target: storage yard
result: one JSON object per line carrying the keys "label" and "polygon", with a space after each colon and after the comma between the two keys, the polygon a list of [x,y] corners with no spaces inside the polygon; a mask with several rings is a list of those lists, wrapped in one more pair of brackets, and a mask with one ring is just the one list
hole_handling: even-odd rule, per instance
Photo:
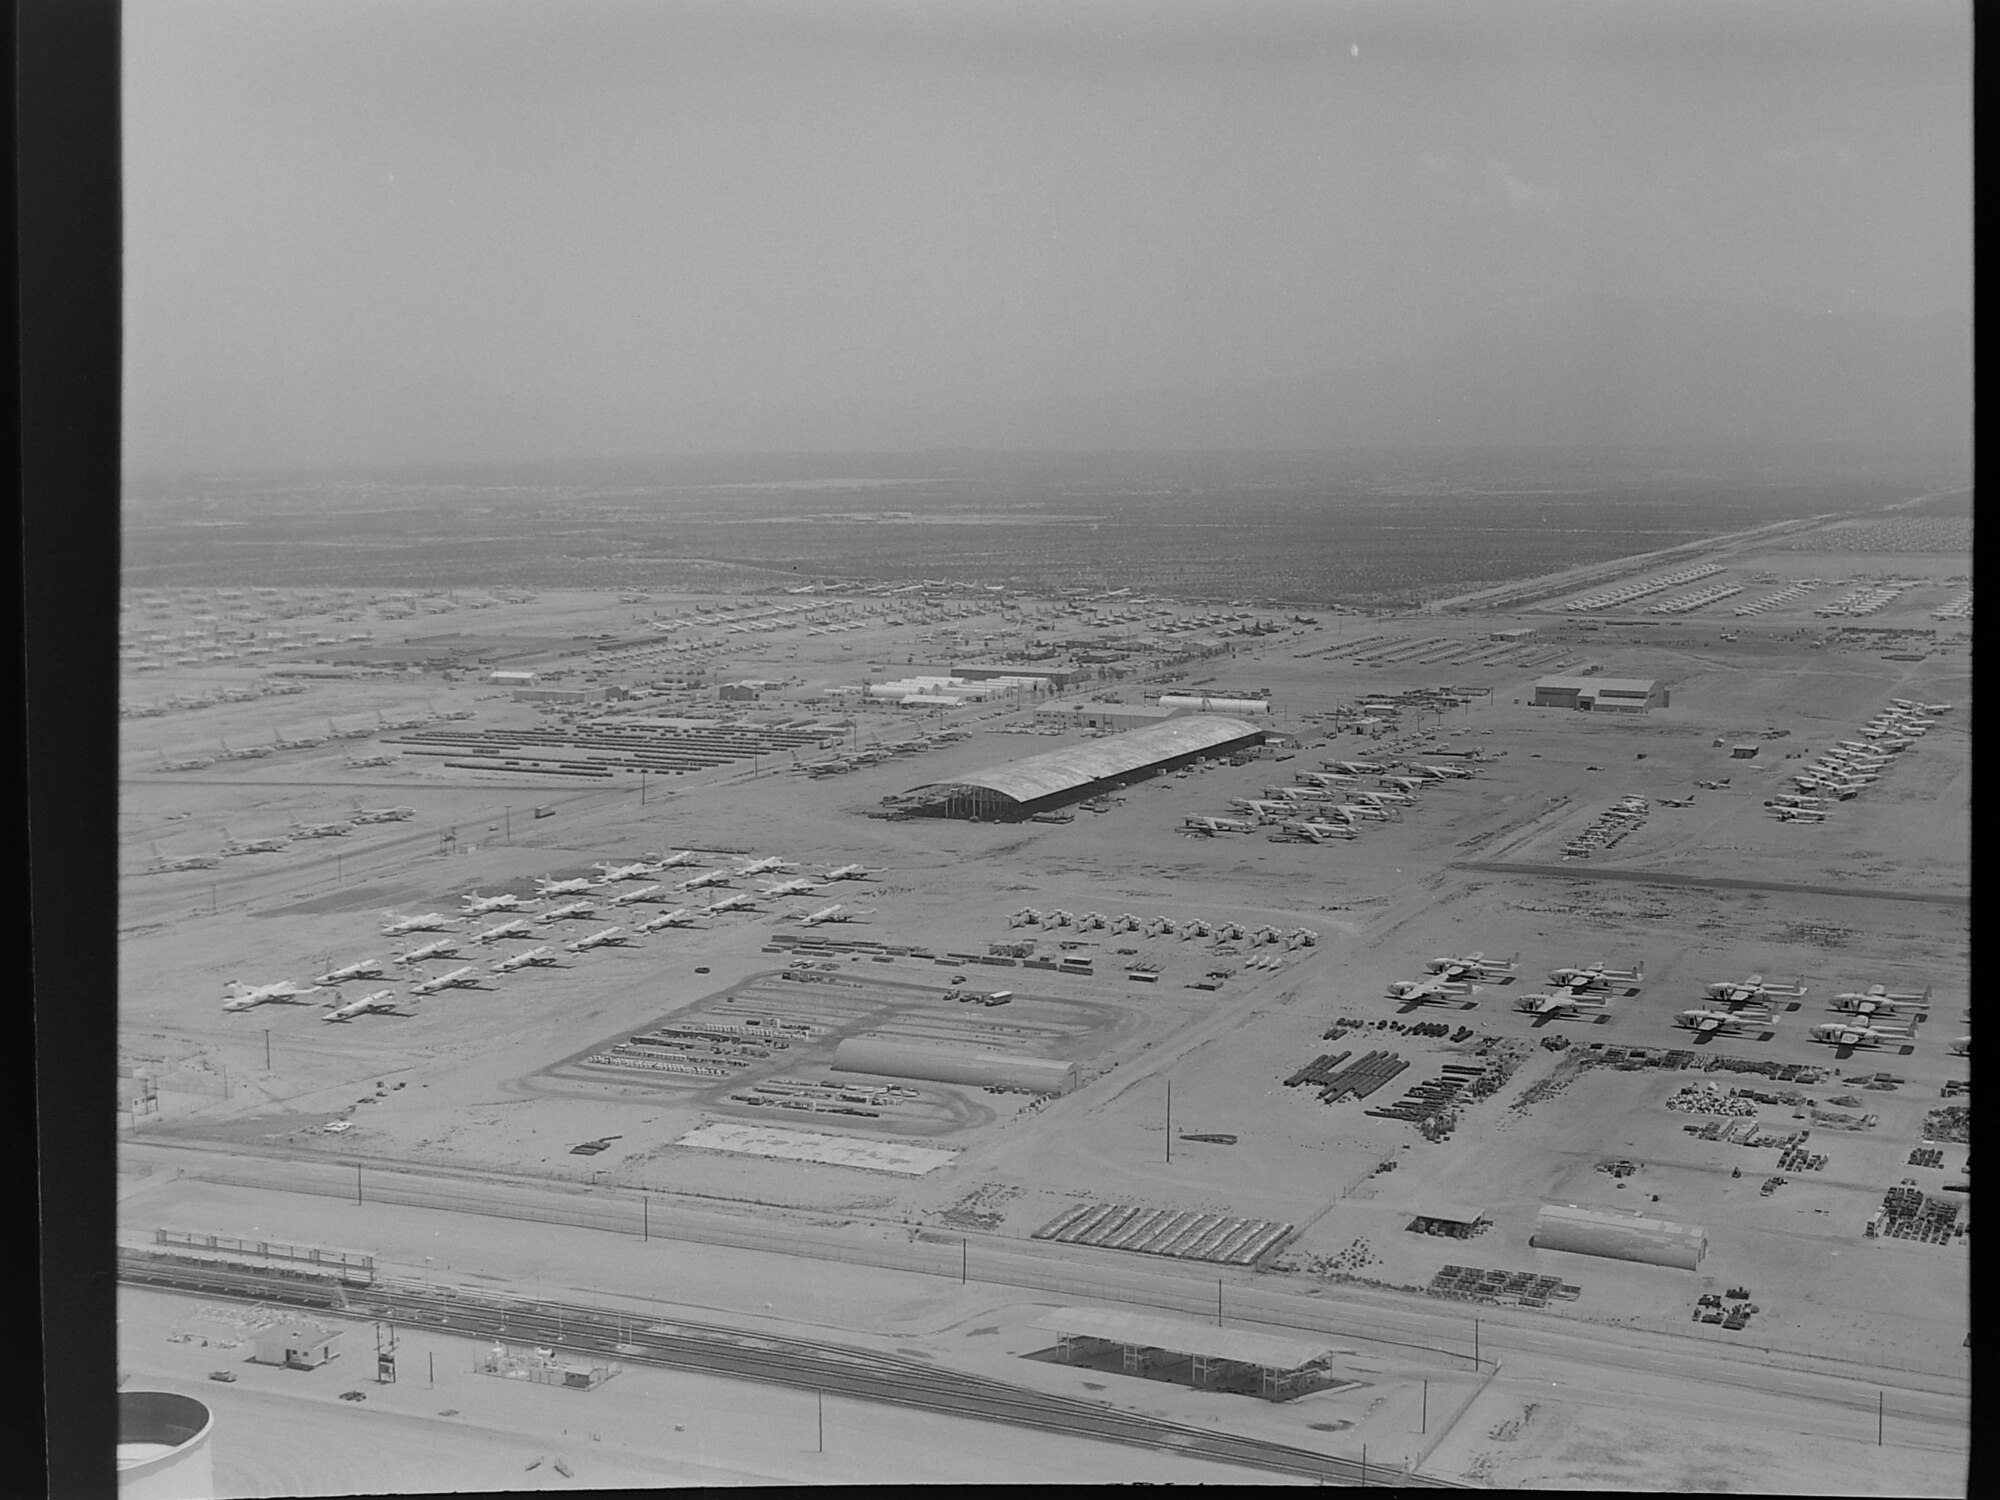
{"label": "storage yard", "polygon": [[[516,1276],[493,1201],[518,1196],[561,1285],[617,1292],[638,1262],[605,1248],[711,1213],[770,1239],[769,1261],[939,1258],[929,1277],[1009,1269],[1007,1357],[980,1355],[979,1374],[1126,1407],[1168,1400],[1114,1359],[1065,1364],[1033,1318],[1080,1300],[1239,1318],[1266,1334],[1347,1324],[1321,1380],[1240,1395],[1259,1438],[1467,1481],[1585,1483],[1575,1452],[1597,1414],[1586,1369],[1531,1394],[1536,1360],[1666,1350],[1696,1363],[1648,1374],[1655,1428],[1739,1447],[1741,1488],[1834,1483],[1785,1466],[1807,1448],[1876,1464],[1874,1391],[1928,1414],[1897,1432],[1924,1476],[1965,1440],[1938,1407],[1963,1395],[1969,1299],[1970,591],[1955,531],[1916,519],[1796,528],[1559,587],[1519,606],[1380,615],[936,583],[755,595],[134,589],[128,605],[119,1066],[129,1244],[168,1224],[246,1240],[332,1211],[313,1196],[402,1173],[462,1185],[462,1212],[363,1203],[329,1241],[411,1264],[432,1217],[462,1272]],[[1751,1368],[1777,1382],[1826,1378],[1868,1393],[1846,1436],[1730,1404]],[[1399,1320],[1482,1382],[1412,1408],[1426,1368],[1390,1362]],[[903,1343],[946,1362],[967,1358],[945,1318],[913,1319]],[[764,1295],[721,1263],[701,1271],[716,1309]],[[1687,1477],[1663,1435],[1631,1484]],[[1230,1398],[1188,1385],[1170,1396],[1176,1421]],[[869,685],[922,676],[923,692],[878,698]],[[797,1315],[853,1332],[831,1305]]]}

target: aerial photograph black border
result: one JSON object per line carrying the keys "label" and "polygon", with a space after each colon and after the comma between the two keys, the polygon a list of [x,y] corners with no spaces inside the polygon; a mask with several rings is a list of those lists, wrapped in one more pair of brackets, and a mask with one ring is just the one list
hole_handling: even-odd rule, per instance
{"label": "aerial photograph black border", "polygon": [[39,1325],[42,1437],[16,1436],[42,1473],[15,1473],[16,1492],[65,1497],[115,1494],[115,1318],[112,1278],[114,1089],[106,1063],[115,1032],[115,643],[117,582],[120,328],[119,20],[116,0],[16,0],[9,27],[15,88],[21,526],[20,532],[27,835],[34,1087],[15,1094],[36,1153],[33,1205],[39,1225]]}

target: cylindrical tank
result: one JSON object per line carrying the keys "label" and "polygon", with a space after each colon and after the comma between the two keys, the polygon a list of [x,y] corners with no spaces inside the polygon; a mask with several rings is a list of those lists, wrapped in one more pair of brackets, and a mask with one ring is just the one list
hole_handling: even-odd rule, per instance
{"label": "cylindrical tank", "polygon": [[119,1432],[117,1459],[120,1500],[210,1500],[215,1492],[209,1443],[213,1420],[208,1407],[200,1400],[175,1393],[156,1391],[120,1391],[119,1396]]}

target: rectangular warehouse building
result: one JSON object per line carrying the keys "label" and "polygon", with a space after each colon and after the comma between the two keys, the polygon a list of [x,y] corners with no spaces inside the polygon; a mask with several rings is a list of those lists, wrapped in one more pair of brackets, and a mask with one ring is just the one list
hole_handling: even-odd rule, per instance
{"label": "rectangular warehouse building", "polygon": [[1563,676],[1548,676],[1534,683],[1532,706],[1567,708],[1586,711],[1644,712],[1656,707],[1670,707],[1670,694],[1659,688],[1656,680]]}
{"label": "rectangular warehouse building", "polygon": [[1587,1209],[1572,1205],[1543,1205],[1530,1244],[1538,1249],[1558,1250],[1695,1270],[1706,1252],[1707,1243],[1704,1228],[1610,1210]]}
{"label": "rectangular warehouse building", "polygon": [[1073,1062],[1013,1054],[907,1042],[872,1034],[847,1038],[839,1043],[830,1064],[831,1070],[987,1087],[1000,1087],[1057,1095],[1069,1092],[1077,1082],[1077,1065]]}
{"label": "rectangular warehouse building", "polygon": [[1020,821],[1207,758],[1219,758],[1264,742],[1267,732],[1241,720],[1213,714],[1185,714],[1152,727],[1116,734],[1095,742],[1030,757],[942,783],[924,786],[883,800],[896,814],[998,821]]}

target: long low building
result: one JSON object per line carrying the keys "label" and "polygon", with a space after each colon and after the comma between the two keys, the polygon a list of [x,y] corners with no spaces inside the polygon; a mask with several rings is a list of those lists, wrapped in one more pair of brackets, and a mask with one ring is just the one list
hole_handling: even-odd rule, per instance
{"label": "long low building", "polygon": [[1577,710],[1643,712],[1655,707],[1670,707],[1670,695],[1652,679],[1627,679],[1578,676],[1549,676],[1538,680],[1534,685],[1531,706],[1568,708]]}
{"label": "long low building", "polygon": [[1019,821],[1203,759],[1227,755],[1262,743],[1267,732],[1241,720],[1213,714],[1187,714],[1152,727],[1113,735],[1085,745],[1068,747],[922,787],[885,800],[894,810],[909,815],[997,821]]}
{"label": "long low building", "polygon": [[901,1041],[891,1038],[866,1034],[841,1040],[829,1065],[835,1071],[988,1087],[1001,1087],[1058,1095],[1069,1092],[1077,1082],[1077,1065],[1072,1061]]}

